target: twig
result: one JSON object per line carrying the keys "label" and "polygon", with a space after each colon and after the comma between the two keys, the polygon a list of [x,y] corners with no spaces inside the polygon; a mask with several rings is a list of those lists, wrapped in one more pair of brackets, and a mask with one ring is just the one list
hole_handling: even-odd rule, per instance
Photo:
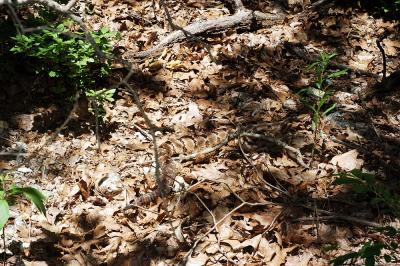
{"label": "twig", "polygon": [[329,3],[333,3],[336,1],[334,0],[319,0],[315,2],[308,8],[311,9],[315,9],[319,8],[324,5]]}
{"label": "twig", "polygon": [[205,44],[204,45],[212,60],[212,61],[216,61],[216,59],[212,54],[211,48],[209,44],[206,41],[199,37],[194,35],[187,31],[183,28],[178,25],[176,25],[173,21],[168,9],[167,5],[166,5],[164,0],[160,0],[161,5],[162,5],[167,16],[167,19],[170,26],[173,30],[178,30],[185,34],[186,38],[190,37],[195,40],[203,44]]}
{"label": "twig", "polygon": [[134,90],[128,82],[124,81],[123,83],[128,89],[132,94],[135,101],[135,103],[140,111],[146,123],[149,128],[150,133],[152,137],[154,154],[155,166],[155,179],[157,183],[161,196],[162,197],[166,196],[167,194],[167,189],[165,184],[164,183],[160,178],[160,169],[159,154],[156,135],[155,134],[155,127],[145,112],[141,103],[139,97],[138,93]]}
{"label": "twig", "polygon": [[[344,215],[340,215],[334,214],[335,215],[319,216],[318,215],[318,219],[319,221],[324,220],[342,220],[350,222],[352,222],[367,226],[376,227],[381,227],[383,226],[377,223],[373,222],[372,222],[362,219],[354,217]],[[310,221],[315,221],[315,217],[301,217],[299,218],[291,219],[291,221],[299,222]]]}
{"label": "twig", "polygon": [[221,17],[216,19],[206,21],[196,22],[185,27],[179,30],[175,30],[169,34],[156,45],[149,49],[144,51],[133,54],[127,56],[128,59],[138,59],[147,57],[152,55],[175,43],[180,42],[186,39],[187,35],[194,36],[206,32],[212,32],[220,30],[224,30],[242,25],[251,25],[254,19],[257,20],[280,20],[283,18],[281,16],[269,15],[259,12],[254,12],[250,10],[242,8],[238,10],[234,15]]}
{"label": "twig", "polygon": [[0,152],[0,156],[12,156],[17,157],[28,154],[25,152]]}
{"label": "twig", "polygon": [[137,124],[133,123],[132,122],[133,127],[137,129],[147,140],[152,141],[152,136],[139,126]]}
{"label": "twig", "polygon": [[240,0],[234,0],[235,8],[238,9],[244,8],[243,2]]}
{"label": "twig", "polygon": [[242,202],[242,203],[233,209],[222,218],[218,221],[202,236],[198,239],[197,239],[188,253],[184,256],[183,261],[187,261],[187,260],[191,255],[192,254],[199,243],[199,242],[209,235],[211,232],[215,230],[217,226],[234,213],[238,210],[244,206],[248,205],[251,206],[265,206],[269,204],[267,203],[256,203]]}
{"label": "twig", "polygon": [[[337,214],[333,212],[328,211],[312,207],[310,207],[304,204],[300,204],[299,206],[303,207],[310,210],[315,211],[319,213],[328,215],[329,216],[335,217],[335,219],[338,219],[346,221],[353,222],[368,226],[375,227],[383,227],[381,224],[359,218],[341,214]],[[311,218],[315,219],[314,217]]]}

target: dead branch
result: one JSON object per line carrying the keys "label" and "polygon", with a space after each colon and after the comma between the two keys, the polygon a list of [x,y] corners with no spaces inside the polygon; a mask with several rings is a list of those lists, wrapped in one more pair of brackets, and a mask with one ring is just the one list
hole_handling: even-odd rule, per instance
{"label": "dead branch", "polygon": [[[351,222],[357,223],[368,226],[373,227],[384,227],[381,224],[355,217],[342,214],[339,214],[332,212],[308,206],[304,204],[299,204],[298,206],[314,211],[318,213],[328,215],[326,216],[331,217],[327,219],[337,219],[346,221]],[[319,219],[321,218],[320,216]]]}
{"label": "dead branch", "polygon": [[132,94],[135,101],[135,103],[139,109],[145,121],[149,128],[150,134],[152,138],[153,144],[155,163],[155,179],[157,183],[160,194],[163,198],[167,193],[167,189],[168,189],[164,183],[161,179],[160,168],[159,154],[157,140],[155,133],[156,132],[155,127],[145,112],[141,103],[139,97],[138,93],[135,91],[129,83],[125,81],[123,83],[128,89]]}
{"label": "dead branch", "polygon": [[[272,188],[286,195],[287,196],[289,196],[289,193],[279,187],[275,186],[272,184],[268,182],[263,178],[261,173],[260,172],[257,168],[252,161],[245,152],[242,146],[242,139],[240,135],[239,134],[238,141],[238,145],[241,152],[246,161],[250,164],[254,171],[256,173],[259,180],[259,181]],[[279,182],[275,179],[276,180],[278,185],[281,186]],[[274,176],[270,171],[271,176],[272,176],[275,178]],[[269,171],[269,167],[267,165],[268,169]]]}
{"label": "dead branch", "polygon": [[[358,218],[350,216],[344,215],[334,214],[336,215],[318,216],[319,221],[320,220],[340,220],[348,222],[352,222],[363,225],[373,227],[383,227],[380,224],[363,219]],[[291,221],[298,222],[302,222],[315,221],[315,217],[299,217],[301,218],[291,219]]]}
{"label": "dead branch", "polygon": [[77,0],[70,0],[67,4],[63,5],[56,2],[57,1],[49,0],[0,0],[0,5],[13,5],[17,4],[34,3],[40,3],[45,5],[53,9],[62,13],[69,13],[72,7],[76,4]]}
{"label": "dead branch", "polygon": [[191,36],[191,35],[195,36],[207,32],[207,33],[225,30],[236,27],[241,26],[249,26],[254,20],[258,21],[267,20],[275,21],[278,20],[282,20],[282,17],[278,15],[273,15],[265,14],[261,12],[248,10],[249,9],[240,8],[235,14],[230,16],[226,16],[212,20],[196,22],[185,27],[181,30],[176,30],[170,33],[155,46],[147,50],[128,55],[127,54],[127,59],[139,59],[147,57],[153,55],[167,47],[175,43],[183,41],[187,38],[187,35]]}

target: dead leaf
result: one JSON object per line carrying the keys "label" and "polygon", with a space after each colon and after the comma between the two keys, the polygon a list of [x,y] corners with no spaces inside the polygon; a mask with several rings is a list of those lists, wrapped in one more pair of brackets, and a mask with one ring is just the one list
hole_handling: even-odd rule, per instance
{"label": "dead leaf", "polygon": [[189,127],[196,124],[197,123],[201,122],[203,119],[203,117],[196,103],[192,102],[191,101],[188,105],[188,111],[183,113],[179,113],[176,115],[172,117],[171,122],[173,124],[177,124],[184,127]]}
{"label": "dead leaf", "polygon": [[349,171],[355,169],[360,169],[363,164],[363,160],[361,159],[357,159],[358,154],[359,154],[357,150],[355,149],[350,151],[333,157],[330,162],[334,165],[338,166],[344,170]]}
{"label": "dead leaf", "polygon": [[202,253],[194,257],[189,257],[186,263],[186,266],[200,266],[205,265],[209,258],[208,254]]}

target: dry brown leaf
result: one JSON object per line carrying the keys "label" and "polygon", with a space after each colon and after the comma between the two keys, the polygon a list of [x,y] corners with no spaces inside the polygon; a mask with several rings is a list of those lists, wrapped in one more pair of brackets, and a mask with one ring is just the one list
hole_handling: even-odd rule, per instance
{"label": "dry brown leaf", "polygon": [[172,124],[176,124],[181,126],[184,127],[189,127],[196,124],[197,123],[201,122],[203,119],[203,117],[196,103],[192,102],[191,101],[188,105],[188,111],[183,113],[179,113],[176,115],[172,117],[171,122]]}
{"label": "dry brown leaf", "polygon": [[278,250],[276,250],[276,252],[275,256],[272,260],[270,265],[273,266],[279,266],[285,263],[287,255],[290,252],[296,248],[297,248],[297,245],[291,247]]}
{"label": "dry brown leaf", "polygon": [[208,254],[202,253],[194,257],[189,257],[186,263],[186,266],[200,266],[205,265],[209,258]]}
{"label": "dry brown leaf", "polygon": [[334,165],[338,166],[344,170],[349,171],[357,168],[358,169],[362,167],[363,161],[362,159],[357,159],[358,154],[359,154],[357,150],[355,149],[350,151],[333,157],[330,162]]}
{"label": "dry brown leaf", "polygon": [[258,248],[258,252],[263,256],[265,261],[267,262],[271,261],[274,255],[281,248],[275,243],[270,243],[264,238],[265,237],[261,238]]}
{"label": "dry brown leaf", "polygon": [[287,257],[285,265],[288,266],[307,266],[309,265],[309,261],[315,256],[313,254],[309,252],[306,252],[299,255],[293,256],[289,256]]}
{"label": "dry brown leaf", "polygon": [[106,234],[106,226],[101,224],[101,225],[96,226],[96,227],[93,232],[93,239],[98,239],[102,237]]}

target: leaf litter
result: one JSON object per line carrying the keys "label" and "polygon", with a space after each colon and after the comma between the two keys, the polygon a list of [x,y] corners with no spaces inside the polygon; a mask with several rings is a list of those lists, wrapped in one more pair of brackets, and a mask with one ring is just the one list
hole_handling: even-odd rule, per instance
{"label": "leaf litter", "polygon": [[[161,142],[185,146],[182,152],[194,154],[212,142],[210,134],[222,135],[229,131],[251,128],[254,132],[275,138],[301,151],[309,167],[302,167],[291,152],[271,142],[245,137],[232,140],[219,149],[197,160],[179,163],[175,192],[167,198],[157,198],[147,205],[123,211],[126,206],[142,195],[155,190],[153,155],[148,129],[129,94],[120,88],[113,104],[108,102],[106,122],[116,124],[107,137],[103,137],[98,151],[93,131],[76,135],[71,129],[64,130],[44,149],[38,150],[51,135],[24,126],[7,128],[11,142],[3,144],[5,149],[12,149],[12,143],[26,143],[28,153],[37,152],[25,167],[33,171],[15,174],[15,181],[40,188],[48,196],[46,218],[34,212],[26,202],[10,212],[14,223],[6,228],[6,240],[22,243],[26,264],[43,261],[76,265],[160,265],[174,265],[182,261],[189,265],[325,265],[336,256],[354,250],[369,234],[368,228],[357,225],[321,220],[313,209],[326,208],[334,212],[370,219],[373,214],[360,206],[346,205],[346,188],[332,186],[333,175],[341,171],[378,166],[376,174],[384,171],[378,163],[384,153],[388,162],[396,161],[395,151],[386,152],[399,132],[398,110],[388,110],[383,117],[363,115],[357,102],[357,90],[366,88],[371,80],[353,75],[350,84],[338,85],[334,95],[339,107],[332,114],[324,118],[324,135],[316,143],[316,153],[312,152],[313,138],[309,116],[295,91],[310,84],[312,79],[304,69],[309,63],[285,50],[285,42],[300,44],[309,54],[333,49],[336,44],[311,38],[309,28],[321,36],[343,42],[341,35],[349,37],[338,58],[350,66],[377,73],[381,70],[377,49],[373,42],[376,32],[395,26],[380,19],[376,20],[366,13],[336,6],[327,13],[313,11],[304,18],[292,11],[286,20],[267,27],[262,25],[255,29],[228,30],[211,34],[205,38],[211,49],[211,55],[203,42],[188,41],[177,43],[140,65],[142,71],[151,77],[148,81],[136,83],[145,109],[157,127],[169,129],[156,132]],[[161,5],[150,1],[97,1],[92,1],[95,10],[86,21],[94,30],[106,26],[121,33],[121,38],[116,45],[130,54],[149,49],[162,40],[171,31]],[[208,20],[228,15],[231,8],[221,1],[168,1],[167,5],[176,24],[183,27],[197,21]],[[396,58],[400,46],[394,38],[384,41],[388,56]],[[277,12],[273,5],[259,3],[258,8],[265,12]],[[367,103],[368,113],[374,106],[382,108],[380,98]],[[1,161],[2,169],[18,164],[16,160]],[[380,146],[372,136],[378,132],[386,141]],[[350,147],[343,143],[356,143],[371,152]],[[324,251],[323,245],[338,245],[336,250]],[[11,260],[20,255],[10,247]],[[299,3],[288,1],[291,8],[299,8]],[[154,90],[151,81],[163,85]],[[194,139],[182,143],[183,136]],[[382,127],[386,122],[392,129]],[[376,220],[388,219],[383,215]],[[397,67],[392,62],[390,69]]]}

